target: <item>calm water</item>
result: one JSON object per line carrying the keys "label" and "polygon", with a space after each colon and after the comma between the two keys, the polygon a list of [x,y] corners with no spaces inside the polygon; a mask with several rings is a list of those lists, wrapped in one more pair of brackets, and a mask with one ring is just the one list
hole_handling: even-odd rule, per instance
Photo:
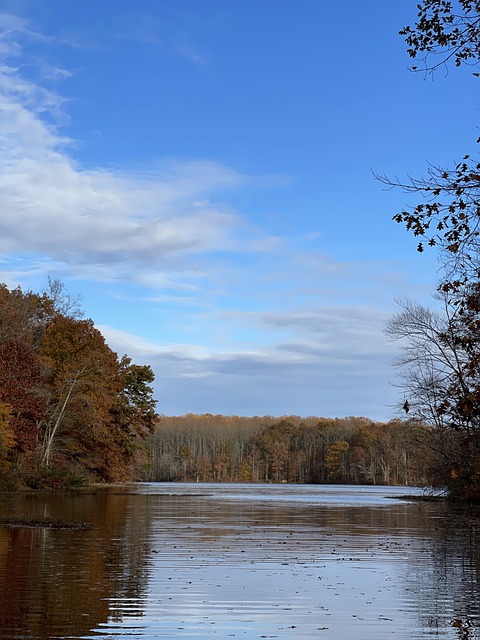
{"label": "calm water", "polygon": [[86,531],[0,528],[0,636],[1,640],[68,638],[121,640],[207,638],[273,638],[343,640],[418,639],[434,638],[468,640],[480,638],[479,539],[478,518],[450,512],[443,505],[398,501],[394,496],[417,491],[405,488],[262,485],[213,485],[141,484],[119,489],[60,495],[0,495],[0,514],[43,515],[88,521],[93,529]]}

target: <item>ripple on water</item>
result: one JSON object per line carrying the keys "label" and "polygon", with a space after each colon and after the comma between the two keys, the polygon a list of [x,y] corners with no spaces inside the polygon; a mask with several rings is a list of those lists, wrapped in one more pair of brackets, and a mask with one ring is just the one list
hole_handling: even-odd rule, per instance
{"label": "ripple on water", "polygon": [[[212,637],[225,638],[356,639],[361,640],[437,638],[471,640],[477,638],[479,615],[478,567],[465,543],[466,536],[448,526],[439,507],[430,504],[424,507],[380,497],[387,489],[379,488],[352,506],[352,491],[334,507],[325,504],[319,487],[274,487],[267,501],[259,499],[260,492],[269,493],[270,487],[252,487],[249,501],[249,487],[219,487],[218,497],[213,488],[180,486],[176,495],[168,488],[148,486],[126,495],[78,498],[63,505],[74,516],[93,523],[93,533],[54,532],[44,535],[37,531],[15,539],[0,530],[0,578],[6,586],[8,567],[10,584],[15,584],[13,606],[28,612],[28,628],[0,605],[2,639],[49,638],[162,639]],[[309,499],[294,501],[295,494]],[[284,490],[289,500],[278,496]]]}

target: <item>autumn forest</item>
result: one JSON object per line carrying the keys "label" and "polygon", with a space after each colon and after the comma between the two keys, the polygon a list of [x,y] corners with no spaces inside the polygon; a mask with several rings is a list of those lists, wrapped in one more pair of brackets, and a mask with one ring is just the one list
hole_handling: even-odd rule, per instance
{"label": "autumn forest", "polygon": [[235,482],[346,483],[363,484],[423,485],[428,482],[427,448],[429,444],[429,431],[416,423],[410,424],[400,421],[377,423],[362,417],[351,417],[336,419],[291,416],[279,418],[267,417],[247,418],[206,414],[177,417],[160,417],[152,440],[150,473],[149,480]]}

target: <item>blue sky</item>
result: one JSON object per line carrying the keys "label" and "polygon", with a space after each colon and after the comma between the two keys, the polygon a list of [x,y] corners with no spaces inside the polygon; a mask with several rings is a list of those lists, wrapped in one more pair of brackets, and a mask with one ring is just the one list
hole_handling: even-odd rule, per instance
{"label": "blue sky", "polygon": [[469,69],[437,73],[434,80],[409,72],[409,60],[398,29],[416,19],[416,1],[346,0],[340,4],[309,0],[105,0],[0,0],[0,282],[42,291],[49,275],[61,279],[72,293],[82,295],[83,307],[114,349],[154,368],[159,412],[171,415],[206,412],[244,415],[363,416],[381,420],[393,418],[399,392],[391,363],[397,349],[382,336],[385,320],[396,310],[395,300],[409,297],[430,303],[438,274],[434,254],[415,254],[415,240],[390,218],[409,201],[401,191],[386,191],[371,171],[400,177],[425,175],[428,162],[449,166],[473,149],[479,119],[474,93],[477,87]]}

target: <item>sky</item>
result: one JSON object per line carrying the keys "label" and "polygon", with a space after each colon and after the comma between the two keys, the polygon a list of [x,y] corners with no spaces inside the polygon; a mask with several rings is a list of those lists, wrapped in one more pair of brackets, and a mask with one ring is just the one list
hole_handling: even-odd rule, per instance
{"label": "sky", "polygon": [[439,270],[435,254],[415,252],[416,240],[391,218],[413,200],[399,190],[386,190],[373,173],[401,178],[425,176],[429,163],[448,167],[471,151],[479,129],[471,69],[438,70],[434,78],[411,72],[406,47],[398,31],[415,20],[417,1],[344,0],[341,4],[314,0],[69,0],[0,0],[0,283],[42,292],[49,277],[59,278],[73,295],[80,295],[85,315],[93,320],[113,350],[152,367],[156,376],[154,388],[159,414],[214,413],[233,415],[365,416],[377,421],[395,418],[402,395],[392,363],[399,346],[388,342],[383,332],[386,320],[398,310],[398,301],[409,297],[431,305]]}

